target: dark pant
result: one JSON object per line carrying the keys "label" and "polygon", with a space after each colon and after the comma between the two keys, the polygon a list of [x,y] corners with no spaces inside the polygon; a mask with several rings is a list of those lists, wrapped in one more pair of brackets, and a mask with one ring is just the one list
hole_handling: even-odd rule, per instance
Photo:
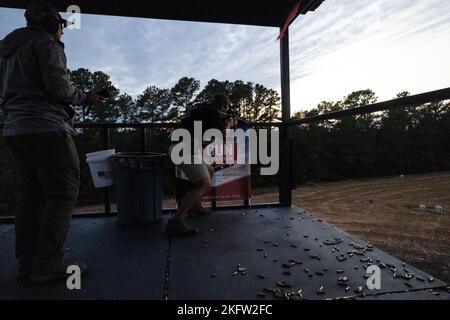
{"label": "dark pant", "polygon": [[187,193],[193,189],[194,189],[195,186],[196,185],[191,182],[187,180],[178,178],[176,178],[176,193],[177,205],[180,206],[183,198],[185,197]]}
{"label": "dark pant", "polygon": [[63,260],[64,245],[69,227],[74,205],[78,196],[79,182],[79,159],[72,136],[64,131],[39,134],[5,137],[6,143],[16,158],[18,188],[16,217],[16,256],[20,263],[27,263],[33,266],[33,273],[47,273],[56,272],[61,268]]}

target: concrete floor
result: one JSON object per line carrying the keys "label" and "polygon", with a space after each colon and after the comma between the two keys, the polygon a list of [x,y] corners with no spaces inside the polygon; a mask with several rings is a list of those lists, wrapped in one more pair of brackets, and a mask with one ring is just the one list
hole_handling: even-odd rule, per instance
{"label": "concrete floor", "polygon": [[[82,279],[82,291],[71,291],[66,288],[65,282],[37,287],[17,284],[15,280],[14,239],[14,227],[9,224],[0,225],[0,299],[167,299],[268,300],[302,290],[303,299],[333,299],[343,297],[352,297],[360,299],[405,299],[436,300],[449,298],[445,283],[437,279],[430,281],[429,275],[331,225],[296,207],[242,210],[216,211],[211,216],[200,218],[189,218],[188,222],[202,231],[196,238],[170,238],[163,233],[167,216],[160,223],[143,226],[122,226],[117,223],[117,218],[77,218],[73,220],[67,243],[67,255],[74,261],[88,261],[90,271]],[[375,264],[383,263],[389,267],[381,269],[381,290],[366,289],[365,268],[369,264],[368,258]],[[338,277],[349,277],[347,285],[338,285]],[[409,280],[400,277],[407,272],[414,276]],[[398,276],[394,277],[389,265],[396,268]],[[354,292],[357,287],[364,287],[361,294]],[[339,261],[336,256],[342,256],[345,260]],[[319,287],[323,287],[323,293],[318,293]],[[351,256],[348,250],[354,250]]]}

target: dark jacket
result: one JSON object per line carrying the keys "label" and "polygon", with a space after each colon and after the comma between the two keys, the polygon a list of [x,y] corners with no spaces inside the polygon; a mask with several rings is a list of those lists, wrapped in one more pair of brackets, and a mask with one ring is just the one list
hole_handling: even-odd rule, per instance
{"label": "dark jacket", "polygon": [[180,123],[179,127],[188,130],[193,136],[194,132],[194,121],[202,121],[202,136],[208,129],[217,129],[223,132],[225,131],[225,119],[214,106],[207,104],[201,104],[201,105],[194,107],[188,114]]}
{"label": "dark jacket", "polygon": [[[225,134],[225,119],[217,110],[214,106],[207,104],[200,104],[191,109],[187,114],[181,121],[177,128],[182,129],[189,131],[191,138],[191,146],[192,150],[201,151],[195,149],[196,145],[204,147],[211,143],[207,141],[195,141],[196,135],[195,137],[194,126],[196,121],[201,121],[202,125],[202,130],[200,139],[202,139],[205,132],[210,129],[217,129],[221,131]],[[178,142],[173,142],[171,133],[169,137],[172,145],[178,144]]]}
{"label": "dark jacket", "polygon": [[69,105],[82,105],[86,103],[87,94],[71,85],[63,43],[41,29],[33,26],[15,30],[0,41],[0,109],[4,112],[5,124],[3,136],[10,136],[59,131],[73,131],[70,124],[73,113]]}

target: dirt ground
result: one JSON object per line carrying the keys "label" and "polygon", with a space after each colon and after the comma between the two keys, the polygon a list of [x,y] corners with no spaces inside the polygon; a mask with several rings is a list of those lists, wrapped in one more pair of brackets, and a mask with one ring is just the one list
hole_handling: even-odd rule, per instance
{"label": "dirt ground", "polygon": [[[450,172],[387,178],[360,180],[354,180],[330,183],[308,184],[300,186],[293,194],[293,202],[330,223],[334,224],[340,228],[365,240],[446,282],[450,284]],[[256,194],[253,198],[253,202],[277,201],[276,193],[271,195]],[[440,205],[444,207],[444,213],[440,215],[434,213],[434,205]],[[419,204],[425,204],[429,209],[422,211],[418,209]]]}
{"label": "dirt ground", "polygon": [[[369,242],[387,252],[421,269],[450,284],[450,172],[374,179],[352,180],[340,182],[324,183],[311,183],[300,186],[293,192],[293,200],[294,204],[303,208],[330,223]],[[261,203],[278,202],[278,189],[265,190],[254,190],[252,204]],[[78,208],[77,212],[97,212],[104,209],[100,206]],[[172,208],[176,205],[174,199],[165,199],[164,208]],[[440,215],[433,212],[436,204],[444,207],[444,213]],[[424,211],[418,209],[419,204],[425,204],[428,209]],[[116,210],[114,204],[111,210]]]}

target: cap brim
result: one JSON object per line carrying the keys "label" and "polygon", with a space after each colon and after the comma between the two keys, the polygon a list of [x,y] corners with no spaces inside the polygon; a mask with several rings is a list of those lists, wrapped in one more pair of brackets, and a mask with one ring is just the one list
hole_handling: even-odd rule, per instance
{"label": "cap brim", "polygon": [[63,27],[64,28],[66,28],[73,23],[69,22],[71,21],[66,20],[61,18],[60,20],[59,18],[59,21]]}
{"label": "cap brim", "polygon": [[70,25],[70,22],[63,18],[59,12],[57,12],[58,20],[61,25],[65,28],[69,25]]}

